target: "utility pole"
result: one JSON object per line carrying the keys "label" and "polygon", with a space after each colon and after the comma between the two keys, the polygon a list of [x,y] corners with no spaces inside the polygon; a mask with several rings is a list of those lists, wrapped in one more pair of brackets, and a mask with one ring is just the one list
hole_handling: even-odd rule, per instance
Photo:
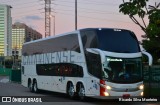
{"label": "utility pole", "polygon": [[54,17],[54,21],[53,25],[54,29],[54,37],[55,35],[55,15]]}
{"label": "utility pole", "polygon": [[55,37],[55,16],[54,15],[50,15],[50,18],[53,18],[53,34]]}
{"label": "utility pole", "polygon": [[75,0],[75,30],[77,30],[77,0]]}
{"label": "utility pole", "polygon": [[45,37],[47,37],[51,35],[51,25],[50,21],[51,9],[51,0],[44,0],[45,2]]}

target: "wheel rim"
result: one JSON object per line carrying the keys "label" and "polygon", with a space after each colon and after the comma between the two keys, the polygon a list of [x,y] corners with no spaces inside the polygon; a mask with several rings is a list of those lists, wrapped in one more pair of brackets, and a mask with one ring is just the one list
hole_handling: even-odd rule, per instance
{"label": "wheel rim", "polygon": [[69,88],[68,93],[70,97],[73,97],[74,95],[74,89],[73,85],[70,85]]}
{"label": "wheel rim", "polygon": [[85,90],[83,86],[81,84],[80,87],[78,94],[81,99],[83,99],[85,96]]}
{"label": "wheel rim", "polygon": [[37,92],[37,83],[34,83],[34,92]]}

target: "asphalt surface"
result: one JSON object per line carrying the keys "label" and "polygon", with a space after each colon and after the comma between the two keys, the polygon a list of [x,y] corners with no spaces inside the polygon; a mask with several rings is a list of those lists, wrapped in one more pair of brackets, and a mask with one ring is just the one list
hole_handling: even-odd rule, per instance
{"label": "asphalt surface", "polygon": [[[12,96],[17,97],[21,96],[26,97],[41,97],[45,99],[45,100],[49,100],[48,102],[36,103],[4,103],[0,102],[0,105],[31,105],[114,105],[127,105],[125,104],[134,105],[160,105],[160,103],[154,102],[150,103],[146,102],[116,102],[113,100],[109,100],[105,101],[91,98],[87,98],[86,101],[80,101],[77,99],[71,99],[66,96],[68,95],[53,92],[43,91],[39,91],[41,92],[37,94],[35,93],[31,93],[28,88],[23,87],[21,84],[15,83],[11,83],[8,78],[9,77],[1,76],[0,77],[0,98],[4,97]],[[51,101],[53,102],[50,102]]]}

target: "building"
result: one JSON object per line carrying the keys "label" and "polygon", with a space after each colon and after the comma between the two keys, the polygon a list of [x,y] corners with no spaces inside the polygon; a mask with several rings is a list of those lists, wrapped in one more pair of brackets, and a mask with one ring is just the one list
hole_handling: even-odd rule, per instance
{"label": "building", "polygon": [[12,54],[12,48],[11,50],[12,44],[12,22],[11,13],[11,9],[12,7],[8,5],[4,5],[0,4],[0,56],[11,56]]}
{"label": "building", "polygon": [[33,29],[29,27],[25,24],[23,23],[17,22],[13,24],[12,27],[12,55],[22,56],[21,55],[21,51],[23,43],[38,39],[41,39],[42,37],[42,35],[40,33]]}

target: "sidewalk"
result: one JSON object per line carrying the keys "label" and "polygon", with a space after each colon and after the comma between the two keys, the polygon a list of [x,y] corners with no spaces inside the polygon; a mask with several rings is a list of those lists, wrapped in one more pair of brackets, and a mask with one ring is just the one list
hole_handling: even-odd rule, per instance
{"label": "sidewalk", "polygon": [[9,76],[0,76],[0,82],[3,83],[8,83],[9,81]]}

